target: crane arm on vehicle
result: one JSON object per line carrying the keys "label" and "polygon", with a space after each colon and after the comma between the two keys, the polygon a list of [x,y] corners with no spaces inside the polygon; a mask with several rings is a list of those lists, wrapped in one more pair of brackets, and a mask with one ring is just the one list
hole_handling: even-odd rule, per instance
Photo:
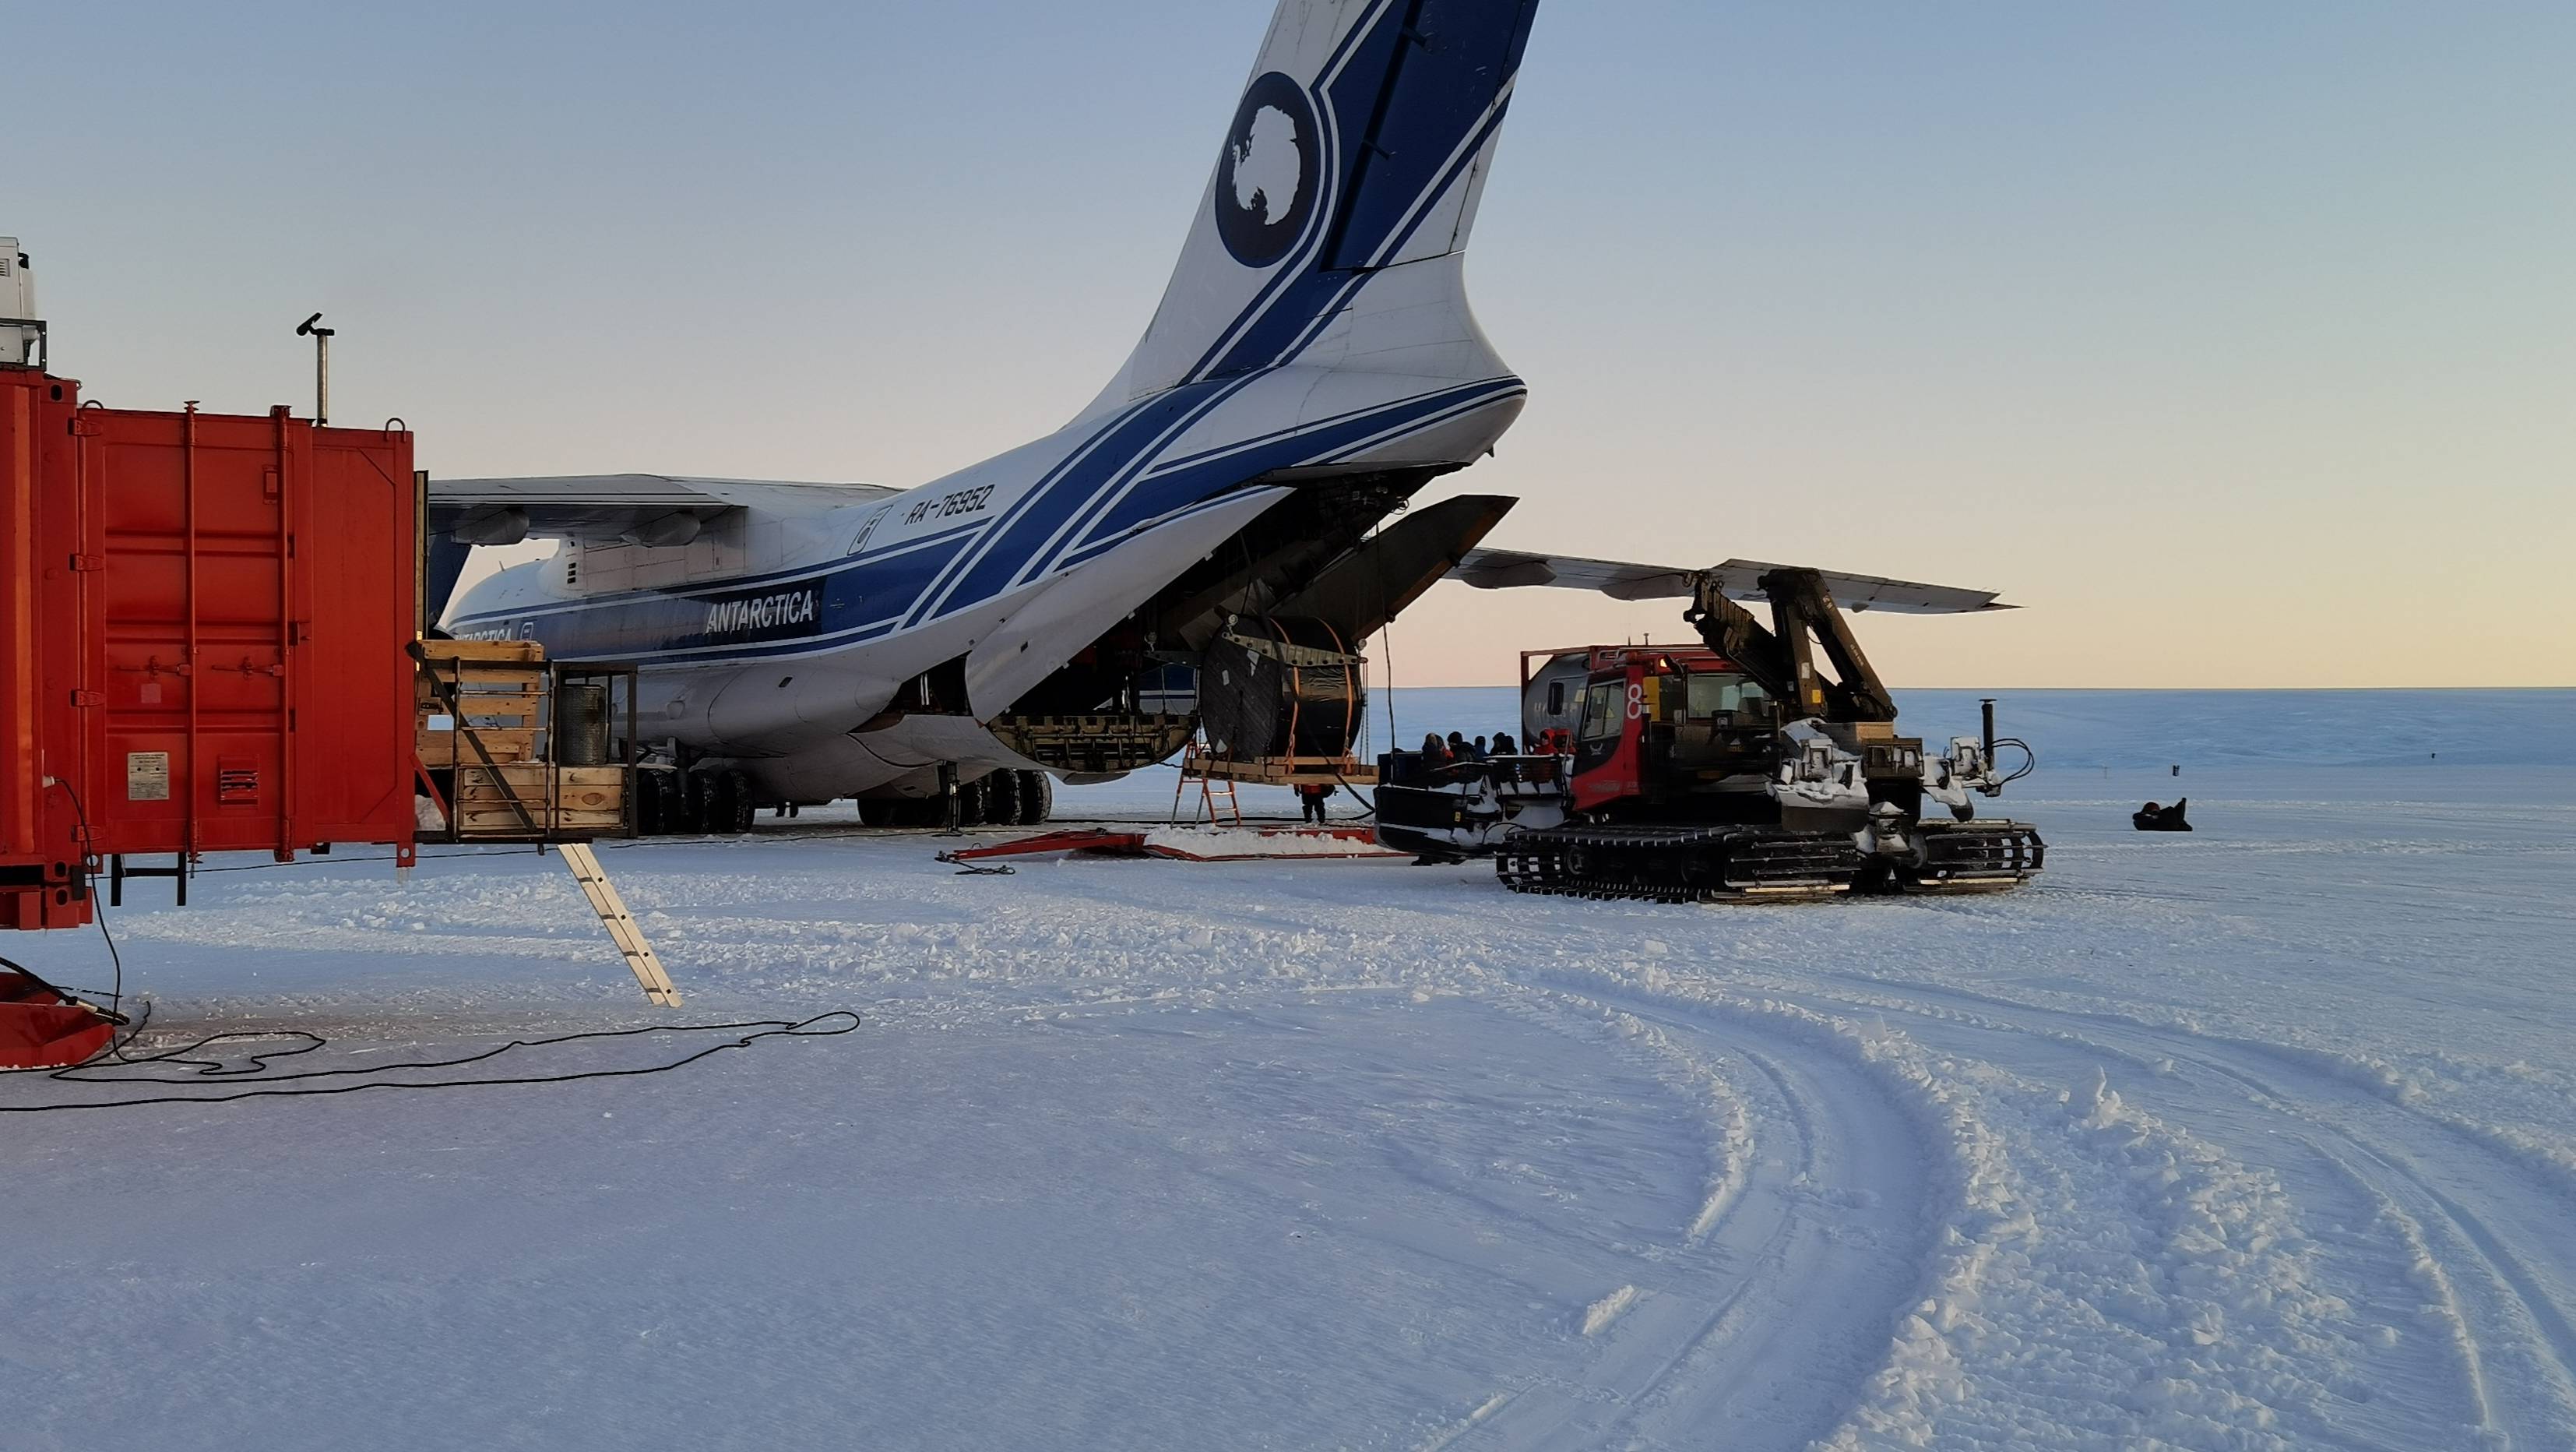
{"label": "crane arm on vehicle", "polygon": [[[1776,699],[1795,703],[1798,713],[1837,722],[1893,722],[1898,715],[1896,707],[1818,570],[1781,566],[1763,573],[1758,586],[1770,605],[1772,623],[1767,629],[1752,613],[1728,597],[1727,583],[1714,571],[1695,576],[1693,603],[1684,615],[1710,647],[1760,683]],[[1819,648],[1832,672],[1830,679],[1816,669]]]}

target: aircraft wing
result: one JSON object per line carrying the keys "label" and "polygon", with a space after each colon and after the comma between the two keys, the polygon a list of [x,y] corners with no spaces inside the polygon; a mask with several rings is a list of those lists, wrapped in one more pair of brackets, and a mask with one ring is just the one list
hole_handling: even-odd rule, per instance
{"label": "aircraft wing", "polygon": [[873,485],[739,480],[638,474],[501,479],[432,479],[429,485],[430,529],[463,544],[510,545],[532,537],[574,538],[591,544],[636,543],[667,546],[688,544],[709,524],[737,508],[779,515],[806,515],[885,498],[899,491]]}
{"label": "aircraft wing", "polygon": [[[1485,589],[1549,586],[1594,590],[1620,600],[1691,597],[1694,575],[1715,575],[1729,598],[1751,601],[1763,598],[1758,581],[1778,565],[1736,559],[1706,570],[1480,548],[1469,551],[1448,577]],[[1820,572],[1836,603],[1846,610],[1920,614],[1969,613],[2016,608],[1999,602],[1996,593],[1836,572]]]}

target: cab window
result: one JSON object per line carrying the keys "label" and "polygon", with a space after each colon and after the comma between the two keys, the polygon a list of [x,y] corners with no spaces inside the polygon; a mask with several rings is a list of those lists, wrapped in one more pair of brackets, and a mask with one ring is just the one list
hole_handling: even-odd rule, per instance
{"label": "cab window", "polygon": [[1587,740],[1615,737],[1620,733],[1623,716],[1623,682],[1612,681],[1593,684],[1588,687],[1584,700],[1580,737]]}
{"label": "cab window", "polygon": [[1738,675],[1692,675],[1688,685],[1687,713],[1690,717],[1704,719],[1723,713],[1735,713],[1755,708],[1768,697],[1758,685]]}

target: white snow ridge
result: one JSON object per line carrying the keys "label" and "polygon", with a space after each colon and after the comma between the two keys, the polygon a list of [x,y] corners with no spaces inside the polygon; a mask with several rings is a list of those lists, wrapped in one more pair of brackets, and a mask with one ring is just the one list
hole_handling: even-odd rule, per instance
{"label": "white snow ridge", "polygon": [[[1233,862],[1029,858],[1010,876],[958,876],[925,835],[853,835],[846,809],[771,823],[742,841],[659,842],[603,854],[701,1022],[862,1010],[852,1036],[771,1042],[647,1078],[7,1117],[3,1448],[64,1452],[147,1447],[1740,1449],[1744,1450],[2576,1449],[2576,1025],[2565,946],[2576,939],[2576,762],[2334,764],[2137,761],[2084,714],[2148,708],[2069,692],[2024,707],[2047,767],[2007,801],[2052,842],[2041,882],[2007,897],[1714,909],[1512,896],[1482,867],[1307,858]],[[428,859],[408,883],[350,860],[201,877],[185,911],[139,887],[109,916],[161,1047],[222,1029],[307,1028],[333,1041],[300,1068],[455,1055],[518,1038],[655,1022],[558,863],[500,853]],[[695,1042],[682,1036],[511,1051],[493,1078],[658,1063]],[[2368,693],[2302,698],[2314,740],[2372,742],[2397,707]],[[29,935],[10,952],[69,985],[109,981],[95,935]],[[1066,793],[1062,811],[1161,820],[1173,779]],[[0,1079],[0,1107],[178,1091],[15,1077]],[[2216,694],[2187,703],[2209,738],[2256,735],[2263,701]],[[2576,693],[2533,693],[2551,719],[2477,740],[2576,740]],[[2187,788],[2197,833],[2145,837],[2126,813]],[[1507,723],[1508,702],[1476,697],[1439,723]],[[1289,795],[1246,789],[1246,810],[1295,816]]]}

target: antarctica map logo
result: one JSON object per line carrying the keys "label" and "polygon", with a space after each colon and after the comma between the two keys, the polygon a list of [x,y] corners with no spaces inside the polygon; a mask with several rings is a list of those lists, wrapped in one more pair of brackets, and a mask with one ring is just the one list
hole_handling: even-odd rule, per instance
{"label": "antarctica map logo", "polygon": [[1224,148],[1215,185],[1214,211],[1221,240],[1236,260],[1248,267],[1265,268],[1285,257],[1305,231],[1321,188],[1321,152],[1316,115],[1304,91],[1289,76],[1274,71],[1257,78],[1245,93]]}

